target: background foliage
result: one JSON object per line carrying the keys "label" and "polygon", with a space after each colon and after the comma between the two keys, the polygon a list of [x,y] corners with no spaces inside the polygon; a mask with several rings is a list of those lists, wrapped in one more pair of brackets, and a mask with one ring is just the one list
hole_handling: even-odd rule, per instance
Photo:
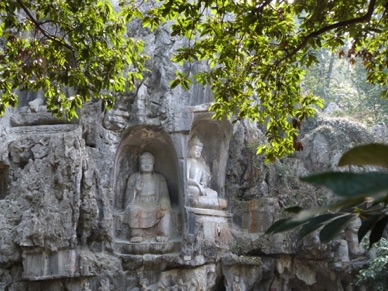
{"label": "background foliage", "polygon": [[372,125],[378,122],[388,122],[388,100],[380,97],[383,92],[383,88],[380,84],[373,85],[367,82],[367,72],[360,58],[351,58],[345,57],[339,58],[337,53],[333,53],[326,49],[321,49],[316,52],[317,59],[320,63],[315,63],[307,69],[305,79],[303,80],[302,87],[325,100],[326,105],[333,101],[338,106],[340,110],[333,113],[338,116],[349,116],[354,118],[359,121]]}

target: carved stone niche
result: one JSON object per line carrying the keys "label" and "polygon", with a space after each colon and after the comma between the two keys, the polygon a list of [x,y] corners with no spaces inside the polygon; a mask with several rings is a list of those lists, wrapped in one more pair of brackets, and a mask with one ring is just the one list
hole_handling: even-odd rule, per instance
{"label": "carved stone niche", "polygon": [[211,118],[213,114],[206,109],[206,112],[198,111],[200,112],[194,112],[194,118],[191,132],[190,133],[188,141],[196,134],[203,144],[202,156],[209,167],[212,175],[210,182],[209,187],[217,192],[220,197],[224,196],[225,188],[224,190],[226,167],[228,156],[229,144],[232,134],[232,126],[228,120],[216,120]]}
{"label": "carved stone niche", "polygon": [[[218,121],[211,118],[211,113],[207,112],[194,112],[194,119],[192,129],[188,138],[187,153],[187,168],[186,207],[188,218],[188,233],[202,238],[201,244],[212,246],[226,246],[230,244],[232,239],[229,227],[232,215],[227,210],[227,202],[224,198],[224,190],[226,166],[228,155],[229,143],[232,133],[232,128],[230,124],[227,120]],[[208,178],[196,178],[192,179],[191,175],[195,175],[198,171],[192,171],[193,165],[204,168],[200,171],[206,171]],[[192,150],[195,145],[199,145],[200,157],[194,158],[195,154]]]}
{"label": "carved stone niche", "polygon": [[[175,148],[168,134],[152,127],[136,127],[131,129],[121,142],[116,155],[115,170],[114,224],[115,252],[123,254],[143,254],[148,253],[159,254],[176,252],[180,250],[182,233],[182,205],[180,189],[178,183],[182,180],[178,168],[178,160]],[[144,162],[153,164],[153,171],[142,164]]]}
{"label": "carved stone niche", "polygon": [[0,200],[4,199],[8,193],[8,166],[0,162]]}

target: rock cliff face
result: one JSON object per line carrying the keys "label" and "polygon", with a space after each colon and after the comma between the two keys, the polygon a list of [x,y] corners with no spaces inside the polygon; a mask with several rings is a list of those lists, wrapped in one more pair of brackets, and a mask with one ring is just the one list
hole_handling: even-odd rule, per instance
{"label": "rock cliff face", "polygon": [[[177,68],[169,61],[172,49],[180,44],[169,36],[167,28],[160,28],[153,35],[134,25],[133,30],[145,40],[151,58],[148,64],[150,72],[134,91],[119,96],[114,110],[102,114],[99,103],[88,103],[82,110],[78,121],[70,123],[53,119],[43,106],[38,110],[31,110],[24,99],[21,107],[7,112],[0,120],[0,290],[349,290],[355,272],[367,259],[366,255],[354,250],[351,230],[332,243],[322,246],[314,234],[300,242],[293,232],[268,237],[263,234],[271,223],[282,215],[282,208],[296,204],[311,206],[323,203],[331,197],[329,192],[300,183],[298,177],[310,173],[333,169],[341,154],[353,145],[383,140],[388,136],[386,125],[378,125],[372,131],[356,123],[323,115],[305,125],[303,132],[303,151],[266,166],[255,153],[255,146],[264,138],[258,126],[244,122],[231,125],[229,121],[212,120],[208,107],[211,97],[209,89],[195,85],[189,91],[171,90],[168,85]],[[191,204],[187,168],[189,141],[195,135],[203,142],[201,161],[207,166],[209,179],[200,183],[213,190],[215,197],[205,196],[202,208]],[[139,155],[148,151],[154,156],[154,171],[166,180],[170,204],[168,238],[158,238],[158,225],[167,212],[158,201],[159,183],[139,181],[133,195],[129,191],[129,178],[133,173],[142,176],[144,171],[139,166]],[[132,240],[135,230],[128,218],[135,200],[140,198],[139,229],[148,235],[143,241]],[[209,206],[212,199],[224,198],[227,202],[227,208]]]}

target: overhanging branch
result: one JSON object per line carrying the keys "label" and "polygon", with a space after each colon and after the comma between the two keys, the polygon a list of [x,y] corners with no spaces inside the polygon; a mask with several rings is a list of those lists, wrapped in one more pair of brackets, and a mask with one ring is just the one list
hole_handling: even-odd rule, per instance
{"label": "overhanging branch", "polygon": [[283,58],[279,60],[276,64],[277,65],[278,65],[285,60],[296,54],[299,51],[306,46],[309,40],[334,29],[358,23],[366,22],[370,20],[373,14],[375,8],[376,0],[371,0],[369,4],[368,11],[364,15],[360,17],[347,20],[338,22],[324,27],[307,35],[299,45],[293,50]]}
{"label": "overhanging branch", "polygon": [[22,1],[23,0],[17,0],[17,2],[25,13],[26,13],[27,17],[33,22],[37,30],[38,30],[47,38],[65,47],[74,53],[74,49],[68,44],[62,41],[56,37],[50,34],[44,29],[42,28],[41,23],[38,22],[33,16],[29,10],[24,4]]}

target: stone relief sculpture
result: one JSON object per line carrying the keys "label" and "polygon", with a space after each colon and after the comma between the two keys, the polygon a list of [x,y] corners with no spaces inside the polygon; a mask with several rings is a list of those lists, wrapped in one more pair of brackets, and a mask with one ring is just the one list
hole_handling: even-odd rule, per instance
{"label": "stone relief sculpture", "polygon": [[[43,94],[38,94],[36,98],[28,103],[29,105],[29,109],[31,112],[35,112],[35,113],[41,110],[43,110],[44,100]],[[46,109],[45,107],[44,110]]]}
{"label": "stone relief sculpture", "polygon": [[92,291],[90,288],[90,283],[89,282],[85,282],[84,286],[82,290],[85,291]]}
{"label": "stone relief sculpture", "polygon": [[203,144],[196,135],[190,139],[189,144],[189,151],[187,163],[187,175],[189,198],[190,202],[190,206],[198,208],[204,208],[221,210],[227,208],[227,202],[225,199],[219,198],[217,192],[209,188],[208,185],[211,176],[209,167],[207,166],[205,161],[201,155],[203,147]]}
{"label": "stone relief sculpture", "polygon": [[145,152],[139,157],[140,172],[135,173],[130,176],[127,183],[127,187],[125,195],[125,208],[124,223],[130,226],[130,242],[137,243],[147,240],[155,240],[159,242],[167,242],[171,233],[171,215],[172,209],[166,180],[164,176],[154,172],[154,166],[155,158],[151,153]]}
{"label": "stone relief sculpture", "polygon": [[358,240],[358,230],[361,226],[362,223],[360,218],[356,218],[358,219],[353,220],[349,227],[348,228],[345,232],[345,238],[348,243],[349,253],[350,256],[353,257],[361,256],[365,254],[365,249],[360,246]]}

